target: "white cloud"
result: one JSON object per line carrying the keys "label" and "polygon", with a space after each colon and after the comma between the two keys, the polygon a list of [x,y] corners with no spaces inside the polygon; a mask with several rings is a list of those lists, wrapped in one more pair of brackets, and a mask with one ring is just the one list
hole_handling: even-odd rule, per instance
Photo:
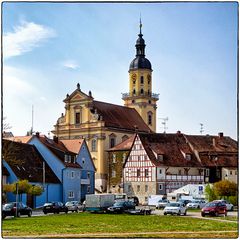
{"label": "white cloud", "polygon": [[56,36],[56,35],[55,31],[45,26],[41,25],[31,22],[24,22],[20,25],[14,28],[14,32],[8,32],[3,35],[3,54],[4,58],[9,58],[14,56],[18,56],[30,51],[34,48],[39,46],[41,42],[42,42],[49,38]]}
{"label": "white cloud", "polygon": [[62,65],[67,68],[69,68],[75,70],[79,68],[79,65],[73,60],[68,60],[64,62],[63,61]]}

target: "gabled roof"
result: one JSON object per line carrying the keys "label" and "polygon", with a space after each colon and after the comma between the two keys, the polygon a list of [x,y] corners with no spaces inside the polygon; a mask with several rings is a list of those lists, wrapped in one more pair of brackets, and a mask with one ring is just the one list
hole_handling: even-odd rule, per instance
{"label": "gabled roof", "polygon": [[137,127],[139,132],[151,132],[151,130],[143,120],[136,110],[133,108],[126,107],[109,103],[97,101],[93,101],[93,110],[97,109],[97,112],[102,118],[105,123],[105,126],[111,128],[126,130],[133,132],[135,132]]}
{"label": "gabled roof", "polygon": [[108,152],[117,151],[124,151],[131,150],[133,144],[136,136],[136,134],[133,134],[133,135],[124,141],[117,145],[112,148],[111,147],[108,151],[107,149]]}
{"label": "gabled roof", "polygon": [[66,167],[81,168],[79,164],[76,162],[77,163],[71,162],[65,162],[65,155],[71,155],[72,157],[76,156],[76,153],[68,150],[64,144],[60,141],[57,138],[56,140],[50,139],[45,136],[36,136],[42,144],[43,144],[57,157],[61,160],[61,161]]}
{"label": "gabled roof", "polygon": [[77,154],[78,154],[84,141],[84,139],[72,139],[68,140],[61,140],[61,141],[68,150]]}
{"label": "gabled roof", "polygon": [[34,145],[11,141],[3,139],[2,144],[2,148],[3,158],[11,168],[15,174],[19,179],[25,179],[31,182],[43,182],[43,162],[45,162],[45,183],[60,183],[59,179],[56,176],[42,156]]}
{"label": "gabled roof", "polygon": [[[151,161],[157,166],[169,166],[190,167],[201,167],[202,165],[197,159],[186,142],[184,136],[181,134],[168,134],[162,133],[164,134],[139,134],[140,139]],[[186,159],[182,152],[186,153],[191,153],[191,160]],[[156,155],[163,155],[163,160],[158,160]]]}
{"label": "gabled roof", "polygon": [[204,136],[200,135],[185,135],[186,139],[189,143],[198,153],[200,157],[201,161],[204,166],[212,167],[216,166],[227,167],[237,167],[238,165],[238,145],[237,141],[236,141],[231,138],[227,136],[212,136],[208,135]]}

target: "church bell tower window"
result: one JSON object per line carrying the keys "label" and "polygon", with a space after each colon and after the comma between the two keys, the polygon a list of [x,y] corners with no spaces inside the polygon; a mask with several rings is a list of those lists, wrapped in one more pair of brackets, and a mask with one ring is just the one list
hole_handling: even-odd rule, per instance
{"label": "church bell tower window", "polygon": [[145,77],[141,76],[140,81],[141,84],[144,84],[144,78]]}
{"label": "church bell tower window", "polygon": [[152,112],[148,112],[148,125],[152,125]]}

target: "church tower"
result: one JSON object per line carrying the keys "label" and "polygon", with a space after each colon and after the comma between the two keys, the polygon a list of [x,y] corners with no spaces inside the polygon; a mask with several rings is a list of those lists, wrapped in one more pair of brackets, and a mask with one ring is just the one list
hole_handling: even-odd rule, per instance
{"label": "church tower", "polygon": [[141,18],[140,21],[140,33],[137,35],[139,36],[136,42],[136,56],[130,64],[129,71],[129,93],[122,94],[122,98],[124,101],[124,105],[131,108],[135,108],[140,115],[144,121],[153,132],[156,132],[156,112],[157,106],[156,102],[157,102],[159,98],[159,94],[152,93],[152,69],[150,61],[145,57],[145,42],[143,38],[142,29]]}

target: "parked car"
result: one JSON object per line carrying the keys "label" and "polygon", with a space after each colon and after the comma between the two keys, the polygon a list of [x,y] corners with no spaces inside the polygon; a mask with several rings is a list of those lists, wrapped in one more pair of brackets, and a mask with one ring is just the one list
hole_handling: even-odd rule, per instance
{"label": "parked car", "polygon": [[184,204],[185,206],[193,200],[183,199],[181,199],[177,202],[180,202]]}
{"label": "parked car", "polygon": [[227,216],[227,208],[225,203],[221,201],[213,201],[208,203],[202,208],[201,212],[201,216],[203,217],[207,215],[216,216],[220,215],[221,214],[225,214],[223,215]]}
{"label": "parked car", "polygon": [[156,208],[159,209],[166,207],[169,202],[170,204],[170,201],[166,199],[161,199],[163,200],[159,200],[156,205]]}
{"label": "parked car", "polygon": [[24,204],[25,203],[20,202],[16,203],[17,202],[9,202],[11,203],[7,203],[3,206],[2,215],[2,219],[3,219],[7,216],[16,216],[16,212],[17,214],[17,216],[20,217],[22,215],[28,215],[26,216],[31,217],[32,215],[32,209]]}
{"label": "parked car", "polygon": [[69,201],[68,203],[67,201],[65,205],[68,209],[68,211],[76,212],[81,211],[83,211],[83,207],[84,208],[82,204],[80,202],[76,201]]}
{"label": "parked car", "polygon": [[233,211],[234,207],[234,205],[230,203],[226,200],[214,200],[216,201],[220,201],[224,203],[225,203],[226,207],[227,207],[227,211]]}
{"label": "parked car", "polygon": [[51,213],[55,213],[59,214],[57,213],[62,212],[68,213],[68,208],[61,202],[48,202],[44,204],[43,209],[44,214]]}
{"label": "parked car", "polygon": [[108,212],[113,213],[121,213],[125,212],[129,210],[134,210],[135,208],[135,204],[133,202],[129,201],[120,201],[116,202],[112,205],[114,206],[109,207],[107,210]]}
{"label": "parked car", "polygon": [[187,206],[187,208],[198,208],[199,209],[204,207],[206,203],[206,201],[202,200],[193,200],[193,201],[188,203]]}
{"label": "parked car", "polygon": [[128,197],[128,200],[134,203],[136,207],[137,206],[139,205],[139,201],[138,197],[134,196],[132,197]]}
{"label": "parked car", "polygon": [[187,208],[185,204],[181,202],[170,202],[170,204],[169,202],[165,208],[164,207],[163,214],[165,215],[169,214],[174,215],[172,214],[182,215],[180,214],[186,215],[187,213]]}

